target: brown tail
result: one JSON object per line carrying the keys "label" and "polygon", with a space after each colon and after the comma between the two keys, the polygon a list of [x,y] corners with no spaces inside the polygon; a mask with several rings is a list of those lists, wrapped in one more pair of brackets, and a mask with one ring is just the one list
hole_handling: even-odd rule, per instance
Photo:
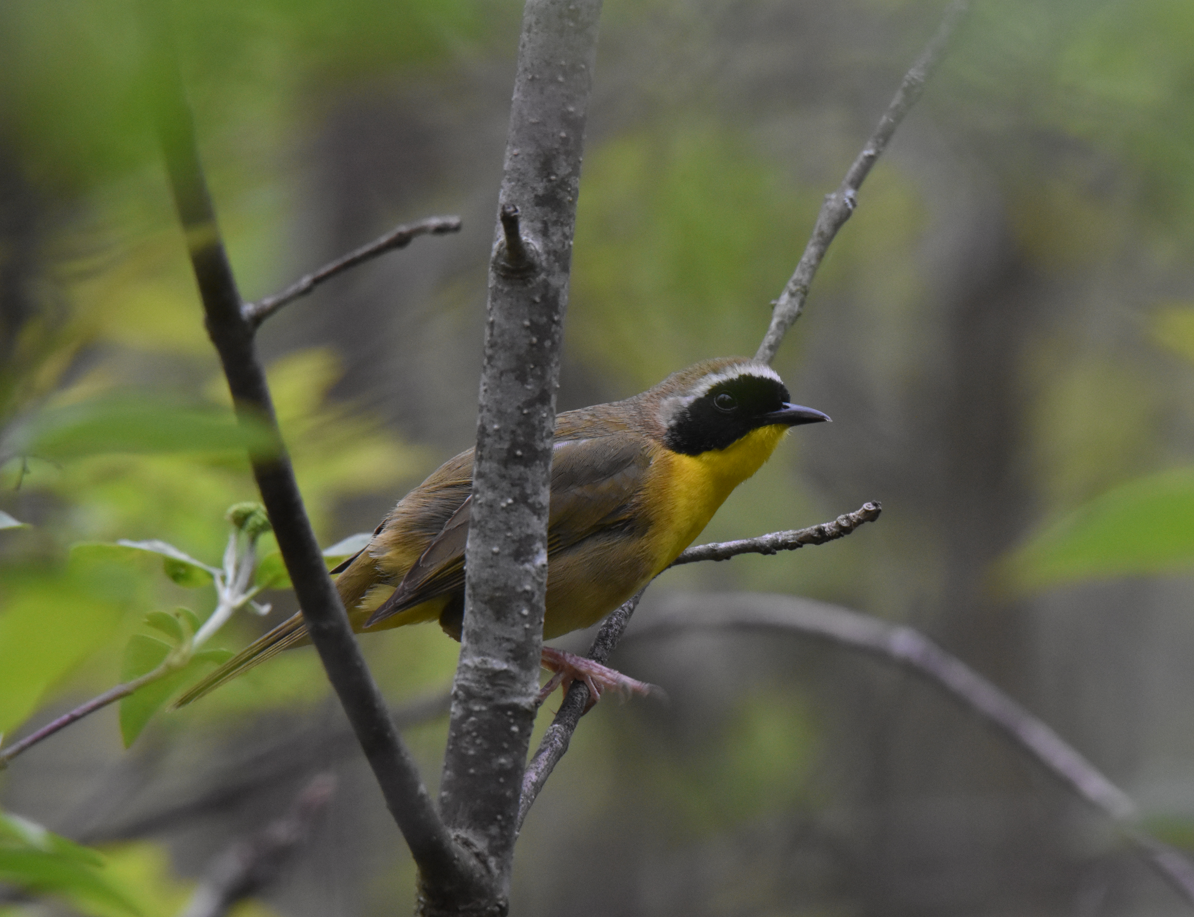
{"label": "brown tail", "polygon": [[219,686],[272,657],[283,650],[307,641],[307,633],[303,617],[300,611],[277,626],[223,664],[191,688],[172,705],[176,708],[184,706],[206,695]]}
{"label": "brown tail", "polygon": [[[185,693],[172,705],[176,708],[184,706],[206,695],[219,686],[288,648],[309,642],[302,613],[298,612],[261,637],[215,670]],[[346,608],[354,609],[372,586],[378,582],[379,572],[375,560],[364,550],[351,560],[337,580],[337,588]],[[354,622],[354,629],[358,629],[363,620],[361,614],[350,611],[350,617]]]}

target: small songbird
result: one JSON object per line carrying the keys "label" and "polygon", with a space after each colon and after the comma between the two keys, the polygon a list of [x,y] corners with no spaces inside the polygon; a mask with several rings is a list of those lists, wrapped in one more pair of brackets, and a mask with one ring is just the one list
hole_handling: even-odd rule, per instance
{"label": "small songbird", "polygon": [[[733,489],[760,469],[790,426],[831,420],[820,411],[789,403],[789,394],[778,374],[769,365],[743,357],[708,360],[673,374],[649,390],[628,399],[560,413],[555,428],[548,530],[548,575],[543,638],[548,639],[595,624],[646,585],[692,543]],[[470,514],[473,449],[451,458],[397,503],[378,528],[366,548],[338,568],[337,588],[355,632],[365,632],[436,620],[448,634],[460,640],[464,609],[464,553]],[[285,648],[310,642],[299,611],[210,674],[180,698],[176,706],[187,704]],[[543,665],[569,678],[583,678],[595,696],[604,688],[640,685],[605,667],[544,647]]]}

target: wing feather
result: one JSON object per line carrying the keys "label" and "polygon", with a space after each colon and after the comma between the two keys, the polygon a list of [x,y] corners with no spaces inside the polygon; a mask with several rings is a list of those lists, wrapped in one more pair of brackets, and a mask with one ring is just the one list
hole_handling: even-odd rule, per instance
{"label": "wing feather", "polygon": [[[548,556],[564,552],[590,537],[633,526],[634,512],[652,452],[642,434],[619,432],[612,434],[556,441],[554,448],[548,539]],[[371,616],[365,627],[370,627],[409,608],[464,587],[464,556],[472,503],[471,495],[459,506],[403,578],[392,595]]]}

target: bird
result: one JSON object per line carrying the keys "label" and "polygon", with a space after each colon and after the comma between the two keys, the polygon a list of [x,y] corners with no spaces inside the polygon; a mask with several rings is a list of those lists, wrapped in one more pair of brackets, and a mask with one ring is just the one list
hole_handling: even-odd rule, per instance
{"label": "bird", "polygon": [[[595,624],[642,589],[694,541],[732,491],[762,466],[791,427],[830,420],[823,412],[792,403],[782,379],[769,364],[742,356],[700,361],[629,399],[559,413],[554,432],[548,528],[548,569],[543,639],[548,640]],[[460,640],[464,614],[465,546],[470,519],[473,449],[449,459],[397,503],[377,528],[366,547],[332,571],[354,632],[362,633],[436,620],[451,637]],[[285,649],[310,642],[301,610],[234,656],[182,695],[173,706],[184,706]],[[544,646],[542,664],[567,683],[578,677],[590,687],[590,703],[607,689],[644,691],[652,687],[572,654]]]}

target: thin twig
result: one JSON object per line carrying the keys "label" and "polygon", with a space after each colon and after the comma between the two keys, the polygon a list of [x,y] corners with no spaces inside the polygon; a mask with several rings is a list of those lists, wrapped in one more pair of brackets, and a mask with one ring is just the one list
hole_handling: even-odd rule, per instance
{"label": "thin twig", "polygon": [[491,886],[481,864],[449,834],[422,782],[416,764],[390,720],[385,702],[361,655],[337,591],[328,574],[282,442],[264,369],[256,351],[253,326],[242,313],[243,306],[225,249],[199,158],[191,115],[179,72],[168,5],[141,0],[139,12],[146,31],[142,47],[146,58],[145,85],[151,88],[156,126],[166,162],[167,172],[205,314],[207,331],[219,355],[240,423],[266,424],[276,438],[276,452],[250,456],[252,469],[312,640],[394,818],[403,833],[425,883],[482,892]]}
{"label": "thin twig", "polygon": [[[555,766],[567,751],[571,737],[588,705],[590,689],[579,679],[573,682],[524,773],[516,827],[520,832],[526,816]],[[587,658],[604,665],[624,633],[632,615],[645,591],[645,587],[612,613],[605,621],[589,650]]]}
{"label": "thin twig", "polygon": [[308,294],[325,281],[366,261],[388,252],[406,247],[413,239],[421,235],[454,233],[460,230],[462,223],[458,216],[435,216],[410,224],[401,225],[371,242],[341,257],[302,277],[290,286],[279,292],[252,303],[246,303],[242,308],[243,316],[255,327],[286,305]]}
{"label": "thin twig", "polygon": [[168,661],[150,672],[131,681],[120,684],[89,700],[47,724],[21,740],[6,748],[0,749],[0,770],[5,769],[11,760],[30,748],[68,726],[105,707],[134,693],[138,688],[175,670],[177,665],[167,666]]}
{"label": "thin twig", "polygon": [[[723,560],[745,553],[774,554],[782,550],[794,550],[806,545],[822,544],[848,535],[861,525],[877,520],[882,506],[875,501],[864,504],[859,510],[839,516],[836,520],[803,529],[773,533],[752,539],[702,545],[684,551],[670,566],[709,560]],[[555,766],[567,751],[571,738],[588,703],[588,688],[579,681],[573,683],[524,774],[517,825],[520,830],[528,812]],[[586,656],[604,665],[621,638],[644,592],[644,588],[605,620]]]}
{"label": "thin twig", "polygon": [[687,549],[672,562],[671,567],[701,561],[721,561],[746,553],[773,555],[781,551],[794,550],[807,545],[817,545],[841,538],[851,533],[861,525],[877,520],[881,512],[881,505],[877,500],[866,503],[856,511],[839,516],[836,520],[801,529],[776,532],[754,538],[702,545]]}
{"label": "thin twig", "polygon": [[632,635],[633,640],[671,636],[702,628],[745,630],[779,630],[866,652],[883,660],[896,663],[945,690],[948,695],[998,729],[1074,793],[1112,819],[1123,836],[1186,900],[1194,904],[1194,865],[1183,855],[1142,829],[1139,810],[1131,798],[1051,728],[981,675],[914,629],[826,603],[784,596],[740,593],[673,597],[668,600],[671,610],[663,610]]}
{"label": "thin twig", "polygon": [[831,242],[857,206],[857,192],[879,156],[883,153],[896,129],[919,98],[926,82],[942,58],[958,28],[969,10],[969,0],[953,0],[947,8],[936,32],[905,76],[891,103],[881,117],[875,130],[851,166],[838,189],[826,197],[809,240],[797,268],[774,305],[771,323],[755,357],[769,363],[774,357],[788,329],[800,316],[814,276]]}

